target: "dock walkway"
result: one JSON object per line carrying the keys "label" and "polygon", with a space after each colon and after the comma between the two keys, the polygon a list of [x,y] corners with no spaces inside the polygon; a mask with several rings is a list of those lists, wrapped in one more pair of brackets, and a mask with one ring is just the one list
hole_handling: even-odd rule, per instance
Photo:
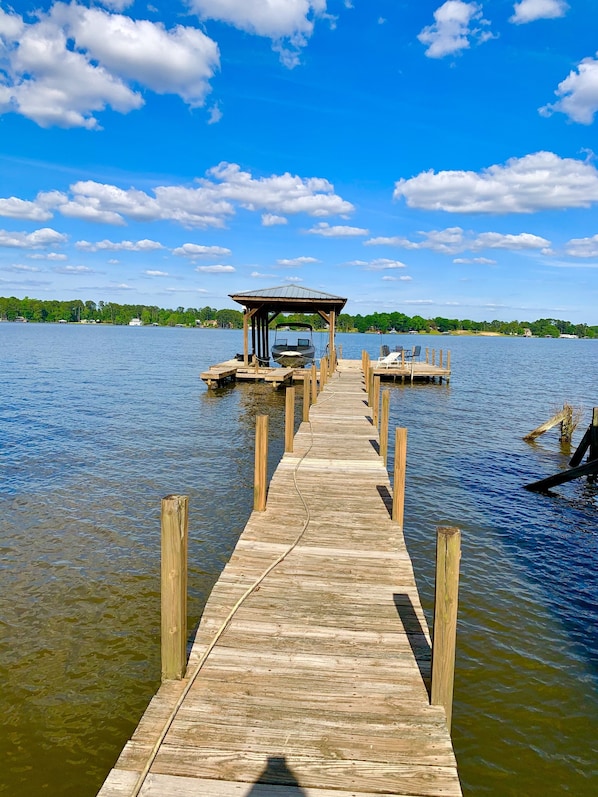
{"label": "dock walkway", "polygon": [[[457,797],[462,794],[443,708],[428,705],[429,637],[402,532],[389,516],[390,486],[387,471],[377,451],[377,433],[372,424],[360,369],[341,363],[295,436],[293,453],[284,455],[270,483],[266,512],[253,512],[207,603],[192,650],[185,680],[166,682],[155,696],[100,792],[100,797],[304,797],[372,797],[377,794]],[[242,601],[198,672],[197,666],[238,602]]]}

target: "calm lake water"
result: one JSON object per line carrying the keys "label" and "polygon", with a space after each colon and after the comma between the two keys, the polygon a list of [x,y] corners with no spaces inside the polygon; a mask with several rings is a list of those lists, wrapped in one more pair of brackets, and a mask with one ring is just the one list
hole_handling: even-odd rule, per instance
{"label": "calm lake water", "polygon": [[[252,501],[254,416],[270,413],[270,471],[282,455],[284,396],[269,387],[242,385],[209,393],[199,378],[200,370],[243,349],[240,331],[0,324],[0,422],[2,462],[0,533],[0,792],[20,797],[94,797],[159,684],[159,498],[175,491],[190,495],[190,632],[198,621],[204,602],[248,518]],[[459,525],[463,538],[453,736],[465,795],[509,796],[596,795],[598,786],[598,487],[581,480],[555,489],[554,496],[530,494],[521,485],[558,471],[569,461],[554,429],[531,446],[521,439],[567,401],[584,411],[573,446],[590,422],[592,405],[598,405],[598,342],[581,340],[383,336],[338,335],[345,357],[360,358],[363,347],[376,357],[381,343],[451,348],[453,374],[450,385],[391,386],[391,423],[409,428],[405,533],[428,618],[433,594],[435,527],[440,524]],[[315,334],[321,350],[328,339]]]}

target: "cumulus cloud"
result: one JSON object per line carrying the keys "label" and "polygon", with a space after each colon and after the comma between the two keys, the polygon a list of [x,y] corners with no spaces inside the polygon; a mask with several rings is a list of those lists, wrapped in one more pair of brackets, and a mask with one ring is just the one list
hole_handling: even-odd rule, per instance
{"label": "cumulus cloud", "polygon": [[76,266],[72,265],[56,268],[54,270],[56,273],[72,275],[83,275],[87,274],[94,273],[93,269],[89,267],[81,265]]}
{"label": "cumulus cloud", "polygon": [[279,53],[282,63],[291,69],[298,64],[301,49],[306,45],[313,31],[315,21],[318,17],[333,20],[326,12],[326,0],[240,0],[190,0],[189,7],[203,19],[212,19],[224,22],[246,32],[272,39],[273,49]]}
{"label": "cumulus cloud", "polygon": [[42,270],[38,267],[25,264],[13,264],[13,265],[3,270],[11,272],[17,272],[38,273]]}
{"label": "cumulus cloud", "polygon": [[568,4],[562,0],[524,0],[514,4],[514,15],[508,20],[515,24],[525,24],[540,19],[545,19],[556,18],[564,16],[569,8]]}
{"label": "cumulus cloud", "polygon": [[67,255],[62,253],[52,252],[47,252],[45,253],[38,253],[28,254],[27,258],[36,260],[59,261],[63,261],[68,259]]}
{"label": "cumulus cloud", "polygon": [[144,272],[147,276],[156,277],[165,277],[169,276],[168,272],[164,272],[159,270],[145,270]]}
{"label": "cumulus cloud", "polygon": [[489,22],[483,18],[482,6],[475,2],[466,3],[461,0],[448,0],[434,12],[434,23],[424,28],[418,36],[418,40],[427,47],[425,55],[431,58],[440,58],[457,53],[470,47],[471,40],[481,43],[493,37],[487,29]]}
{"label": "cumulus cloud", "polygon": [[144,239],[137,241],[124,240],[120,242],[114,242],[106,239],[102,241],[93,243],[83,240],[77,241],[75,245],[79,249],[93,252],[105,250],[114,251],[144,251],[144,252],[157,250],[165,248],[161,243],[148,239]]}
{"label": "cumulus cloud", "polygon": [[222,265],[218,265],[202,266],[195,267],[197,272],[210,273],[230,273],[235,272],[235,268],[230,265]]}
{"label": "cumulus cloud", "polygon": [[67,236],[56,231],[51,228],[41,228],[31,233],[19,232],[11,232],[4,230],[0,230],[0,246],[13,248],[30,249],[42,249],[66,243]]}
{"label": "cumulus cloud", "polygon": [[381,277],[382,281],[411,281],[412,277],[407,275],[395,276],[389,275],[385,275]]}
{"label": "cumulus cloud", "polygon": [[261,220],[263,226],[269,226],[284,225],[288,224],[287,218],[279,215],[268,213],[264,213]]}
{"label": "cumulus cloud", "polygon": [[325,222],[321,222],[305,232],[309,234],[319,235],[325,237],[355,237],[364,236],[369,234],[369,230],[365,229],[343,225],[332,226]]}
{"label": "cumulus cloud", "polygon": [[479,173],[468,171],[443,171],[436,173],[431,170],[409,179],[401,179],[395,184],[394,199],[404,198],[409,207],[450,212],[473,213],[530,213],[542,210],[578,207],[589,207],[598,200],[598,172],[591,163],[570,158],[561,158],[553,153],[542,151],[519,158],[512,158],[504,164],[490,166]]}
{"label": "cumulus cloud", "polygon": [[496,265],[497,261],[487,258],[481,257],[476,258],[455,258],[452,263],[459,264],[469,264],[492,265]]}
{"label": "cumulus cloud", "polygon": [[284,267],[294,267],[298,266],[307,265],[320,262],[319,260],[313,257],[303,256],[298,257],[290,259],[280,259],[276,261],[277,265]]}
{"label": "cumulus cloud", "polygon": [[372,261],[367,264],[366,270],[376,271],[385,270],[392,270],[406,267],[405,264],[400,261],[384,258],[380,258]]}
{"label": "cumulus cloud", "polygon": [[543,106],[538,110],[542,116],[549,116],[555,112],[561,112],[568,116],[571,120],[583,124],[591,124],[594,119],[594,115],[598,109],[598,58],[585,58],[579,64],[576,71],[572,70],[567,77],[558,86],[554,93],[560,98],[557,102]]}
{"label": "cumulus cloud", "polygon": [[488,232],[476,234],[470,233],[466,234],[461,227],[453,227],[442,230],[434,230],[426,232],[420,232],[421,240],[415,241],[401,236],[373,238],[363,243],[368,246],[379,245],[390,245],[412,250],[428,249],[443,254],[453,254],[466,251],[480,251],[486,249],[503,249],[511,251],[538,250],[545,252],[549,251],[551,244],[549,240],[531,233],[505,234],[494,232]]}
{"label": "cumulus cloud", "polygon": [[584,258],[598,257],[598,234],[591,237],[571,239],[565,246],[565,251],[568,256]]}
{"label": "cumulus cloud", "polygon": [[227,248],[218,246],[211,246],[199,245],[191,243],[187,243],[172,250],[174,255],[191,258],[191,259],[199,257],[219,257],[231,255],[231,250]]}
{"label": "cumulus cloud", "polygon": [[[322,177],[303,178],[289,173],[256,178],[235,164],[222,163],[207,172],[207,177],[197,179],[194,186],[170,185],[156,186],[152,194],[133,188],[123,188],[90,180],[76,182],[70,186],[68,194],[56,191],[39,194],[35,201],[27,205],[27,214],[34,215],[36,207],[46,211],[51,209],[67,217],[100,223],[124,225],[127,219],[143,222],[163,220],[175,222],[189,228],[224,227],[227,219],[235,213],[237,205],[251,211],[290,215],[304,213],[313,217],[324,217],[347,214],[353,210],[353,205],[334,193],[334,186]],[[14,196],[10,201],[13,208],[17,207]]]}
{"label": "cumulus cloud", "polygon": [[[167,31],[162,24],[139,20],[97,8],[88,8],[75,2],[68,4],[55,2],[47,13],[36,12],[37,21],[29,23],[17,14],[0,11],[0,65],[5,77],[0,96],[0,113],[11,111],[19,113],[43,127],[55,126],[99,129],[96,113],[110,107],[117,112],[126,113],[145,104],[142,95],[128,84],[135,83],[155,92],[177,94],[192,107],[203,105],[210,88],[209,81],[219,66],[218,46],[199,29],[179,25]],[[111,7],[122,9],[127,4],[114,2]]]}
{"label": "cumulus cloud", "polygon": [[0,216],[33,221],[46,221],[52,217],[52,213],[46,208],[35,202],[19,199],[14,197],[4,199],[0,199]]}

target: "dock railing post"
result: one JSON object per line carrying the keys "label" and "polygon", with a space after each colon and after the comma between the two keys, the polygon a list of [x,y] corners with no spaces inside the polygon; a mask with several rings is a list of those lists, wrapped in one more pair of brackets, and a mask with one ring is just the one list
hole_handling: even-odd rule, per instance
{"label": "dock railing post", "polygon": [[311,384],[310,371],[305,371],[304,375],[303,384],[303,396],[302,415],[302,419],[305,423],[309,421],[310,398],[311,388]]}
{"label": "dock railing post", "polygon": [[162,681],[182,678],[186,668],[187,613],[187,560],[188,538],[188,497],[183,495],[169,495],[161,500],[161,675]]}
{"label": "dock railing post", "polygon": [[255,453],[254,476],[254,510],[259,511],[265,511],[266,507],[267,465],[268,443],[268,423],[269,419],[268,415],[257,415],[256,420]]}
{"label": "dock railing post", "polygon": [[398,523],[401,530],[403,529],[404,513],[405,487],[407,443],[407,428],[397,428],[395,434],[395,455],[394,466],[393,489],[392,520]]}
{"label": "dock railing post", "polygon": [[311,402],[312,404],[316,402],[318,393],[317,372],[315,363],[312,363],[311,370]]}
{"label": "dock railing post", "polygon": [[438,364],[441,369],[443,366],[443,350],[439,350],[439,360]]}
{"label": "dock railing post", "polygon": [[379,415],[380,409],[380,397],[381,379],[380,375],[373,375],[373,424],[375,428],[378,428]]}
{"label": "dock railing post", "polygon": [[445,710],[447,726],[450,732],[452,713],[456,642],[461,534],[459,529],[452,527],[438,527],[437,532],[436,571],[433,630],[432,657],[431,705],[442,705]]}
{"label": "dock railing post", "polygon": [[285,395],[285,453],[293,453],[294,424],[295,398],[295,387],[287,387]]}
{"label": "dock railing post", "polygon": [[390,391],[387,389],[382,391],[382,404],[380,430],[380,455],[383,459],[385,466],[387,465],[388,451],[389,419]]}

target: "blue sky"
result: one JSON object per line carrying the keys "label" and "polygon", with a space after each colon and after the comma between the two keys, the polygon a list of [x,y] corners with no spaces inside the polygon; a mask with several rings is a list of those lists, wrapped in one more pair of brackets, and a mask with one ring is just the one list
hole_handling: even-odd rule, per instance
{"label": "blue sky", "polygon": [[232,307],[228,293],[294,283],[348,297],[347,312],[390,311],[481,320],[553,317],[598,325],[598,169],[595,113],[598,109],[598,39],[595,0],[489,0],[485,2],[401,0],[194,0],[146,3],[123,0],[64,2],[0,2],[0,295],[153,304],[170,307]]}

